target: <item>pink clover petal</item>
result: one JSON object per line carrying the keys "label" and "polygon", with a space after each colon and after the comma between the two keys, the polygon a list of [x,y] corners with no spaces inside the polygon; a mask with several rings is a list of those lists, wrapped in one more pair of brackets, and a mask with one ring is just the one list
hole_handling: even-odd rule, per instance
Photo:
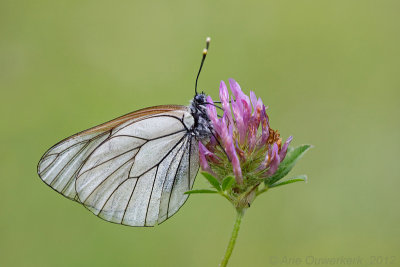
{"label": "pink clover petal", "polygon": [[218,144],[218,143],[214,136],[212,136],[211,135],[210,140],[208,145],[209,151],[214,152],[216,147]]}
{"label": "pink clover petal", "polygon": [[201,153],[204,154],[204,155],[208,161],[213,161],[211,162],[217,163],[221,161],[221,159],[209,150],[208,149],[207,147],[202,144],[201,147],[199,144],[199,151],[201,148]]}
{"label": "pink clover petal", "polygon": [[250,91],[250,97],[254,112],[256,110],[257,100],[257,98],[254,92],[252,91]]}
{"label": "pink clover petal", "polygon": [[249,151],[251,151],[253,150],[255,146],[257,141],[258,125],[259,123],[255,120],[257,120],[253,115],[250,119],[249,125],[248,128],[248,137]]}
{"label": "pink clover petal", "polygon": [[240,89],[240,86],[235,82],[234,82],[237,86],[238,89],[239,87],[238,95],[236,99],[236,103],[237,101],[241,110],[242,115],[245,126],[247,126],[247,124],[251,115],[251,105],[249,97],[243,93]]}
{"label": "pink clover petal", "polygon": [[242,117],[242,121],[240,121],[240,123],[243,122],[244,115],[243,110],[244,112],[243,105],[243,93],[241,90],[239,85],[233,79],[229,79],[231,90],[235,99],[233,99],[233,97],[231,97],[232,99],[231,104],[232,102],[232,108],[237,110],[236,111],[236,114],[234,109],[234,111],[235,119],[239,119],[235,116],[240,116],[241,119]]}
{"label": "pink clover petal", "polygon": [[233,131],[232,126],[229,126],[229,131],[227,141],[227,143],[224,143],[224,146],[232,164],[233,170],[236,180],[237,184],[241,184],[243,183],[243,179],[241,169],[239,158],[238,158],[233,141]]}
{"label": "pink clover petal", "polygon": [[251,107],[249,103],[242,99],[242,109],[243,123],[245,128],[248,128],[251,116]]}
{"label": "pink clover petal", "polygon": [[219,94],[222,105],[222,107],[225,113],[227,114],[230,124],[233,124],[232,112],[231,111],[229,103],[229,93],[225,84],[224,81],[221,81],[220,86],[220,90]]}
{"label": "pink clover petal", "polygon": [[208,116],[212,123],[213,128],[217,134],[220,134],[220,130],[221,126],[220,125],[220,121],[218,117],[217,112],[212,99],[210,96],[207,96],[206,100],[209,105],[207,105],[207,112]]}
{"label": "pink clover petal", "polygon": [[208,116],[212,121],[217,120],[218,120],[217,111],[214,105],[214,103],[211,97],[212,96],[207,96],[206,99],[207,103],[209,103],[209,105],[207,105],[207,110]]}
{"label": "pink clover petal", "polygon": [[249,97],[245,94],[243,92],[241,89],[239,84],[233,79],[229,79],[229,83],[232,91],[236,99],[236,101],[243,100],[247,103],[248,106],[250,106],[250,101]]}
{"label": "pink clover petal", "polygon": [[206,158],[205,151],[208,151],[206,147],[199,141],[199,162],[202,169],[203,170],[208,172],[213,173],[210,167]]}
{"label": "pink clover petal", "polygon": [[[248,135],[249,149],[252,150],[256,146],[257,140],[258,129],[260,124],[263,105],[261,99],[258,99],[255,103],[255,109],[252,115],[251,115],[249,123],[247,129],[248,127]],[[261,140],[259,140],[259,144],[257,145],[261,146]]]}
{"label": "pink clover petal", "polygon": [[[233,142],[232,139],[232,138],[229,134],[226,122],[226,116],[223,116],[221,120],[221,132],[220,137],[221,137],[224,148],[226,148],[229,143]],[[227,152],[228,156],[230,156],[229,153],[228,154]],[[232,126],[233,125],[229,126],[232,127]]]}
{"label": "pink clover petal", "polygon": [[255,109],[251,118],[252,118],[251,121],[252,125],[256,130],[257,128],[258,130],[261,119],[264,115],[262,114],[263,110],[263,104],[260,97],[256,103]]}
{"label": "pink clover petal", "polygon": [[223,116],[222,121],[222,132],[221,138],[222,140],[224,149],[228,156],[230,161],[232,164],[234,174],[236,178],[237,183],[239,184],[243,182],[242,174],[241,171],[240,162],[236,153],[233,140],[233,129],[232,125],[227,126],[226,121],[226,116]]}
{"label": "pink clover petal", "polygon": [[260,146],[264,146],[266,143],[269,137],[269,119],[267,114],[266,113],[265,107],[264,104],[262,110],[261,114],[262,132],[260,144]]}
{"label": "pink clover petal", "polygon": [[270,157],[269,153],[267,153],[264,160],[259,166],[259,167],[256,169],[260,171],[265,169],[267,168]]}
{"label": "pink clover petal", "polygon": [[280,160],[283,161],[284,157],[285,158],[289,144],[290,144],[293,138],[291,135],[286,141],[282,147],[279,153]]}
{"label": "pink clover petal", "polygon": [[256,144],[257,138],[257,129],[253,126],[249,128],[248,135],[249,151],[252,151],[254,148]]}
{"label": "pink clover petal", "polygon": [[240,97],[243,93],[238,83],[233,79],[229,79],[229,82],[231,90],[233,94],[234,95],[236,100],[240,99],[242,97]]}
{"label": "pink clover petal", "polygon": [[236,127],[238,131],[239,135],[239,142],[242,146],[244,144],[246,136],[246,130],[247,130],[243,121],[243,115],[241,111],[241,108],[236,100],[234,102],[232,98],[232,108],[235,118],[236,123]]}
{"label": "pink clover petal", "polygon": [[276,171],[277,170],[280,163],[280,158],[278,152],[279,148],[277,144],[275,143],[273,144],[271,160],[269,164],[269,168],[267,172],[268,177],[269,176],[272,176]]}

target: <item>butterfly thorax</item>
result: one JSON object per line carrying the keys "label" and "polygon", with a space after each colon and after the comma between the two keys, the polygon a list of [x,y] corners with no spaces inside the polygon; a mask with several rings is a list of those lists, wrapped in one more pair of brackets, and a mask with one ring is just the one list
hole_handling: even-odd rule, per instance
{"label": "butterfly thorax", "polygon": [[198,139],[204,139],[209,138],[212,134],[212,125],[210,120],[207,114],[207,110],[206,105],[207,107],[206,95],[203,93],[199,94],[196,94],[192,101],[191,102],[189,107],[192,115],[194,119],[194,123],[192,132],[196,137]]}

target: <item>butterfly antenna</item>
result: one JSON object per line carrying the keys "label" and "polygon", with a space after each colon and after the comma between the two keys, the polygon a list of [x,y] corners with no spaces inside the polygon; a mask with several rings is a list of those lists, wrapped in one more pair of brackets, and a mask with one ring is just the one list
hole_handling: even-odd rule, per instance
{"label": "butterfly antenna", "polygon": [[208,37],[206,39],[206,48],[203,50],[201,63],[200,66],[196,79],[195,84],[195,95],[197,95],[198,94],[197,87],[199,77],[205,60],[206,56],[207,55],[209,46],[211,39],[212,38]]}

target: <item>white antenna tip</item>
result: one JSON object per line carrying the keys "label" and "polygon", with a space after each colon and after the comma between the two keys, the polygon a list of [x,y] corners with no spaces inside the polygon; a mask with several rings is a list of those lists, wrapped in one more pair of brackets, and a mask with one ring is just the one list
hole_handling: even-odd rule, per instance
{"label": "white antenna tip", "polygon": [[207,37],[206,40],[207,43],[210,43],[211,39],[210,37]]}

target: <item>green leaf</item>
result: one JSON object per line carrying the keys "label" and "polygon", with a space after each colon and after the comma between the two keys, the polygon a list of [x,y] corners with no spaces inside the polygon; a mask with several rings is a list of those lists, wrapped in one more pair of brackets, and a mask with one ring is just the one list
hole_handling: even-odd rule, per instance
{"label": "green leaf", "polygon": [[269,186],[271,188],[280,186],[293,183],[301,181],[307,182],[307,176],[305,175],[300,175],[298,176],[297,176],[293,178],[280,182],[274,184]]}
{"label": "green leaf", "polygon": [[264,181],[269,186],[276,183],[278,181],[287,175],[295,165],[298,160],[313,146],[310,145],[300,145],[299,147],[293,148],[288,149],[285,159],[281,162],[277,170],[274,175]]}
{"label": "green leaf", "polygon": [[207,193],[218,193],[218,191],[211,190],[205,189],[202,189],[198,190],[193,190],[187,191],[183,194],[200,194],[204,193],[202,194]]}
{"label": "green leaf", "polygon": [[235,180],[232,176],[227,176],[229,177],[224,178],[222,182],[222,191],[229,190],[232,186],[234,184]]}
{"label": "green leaf", "polygon": [[209,182],[213,187],[219,191],[221,191],[221,187],[220,184],[216,178],[210,174],[206,172],[202,172],[202,174]]}

